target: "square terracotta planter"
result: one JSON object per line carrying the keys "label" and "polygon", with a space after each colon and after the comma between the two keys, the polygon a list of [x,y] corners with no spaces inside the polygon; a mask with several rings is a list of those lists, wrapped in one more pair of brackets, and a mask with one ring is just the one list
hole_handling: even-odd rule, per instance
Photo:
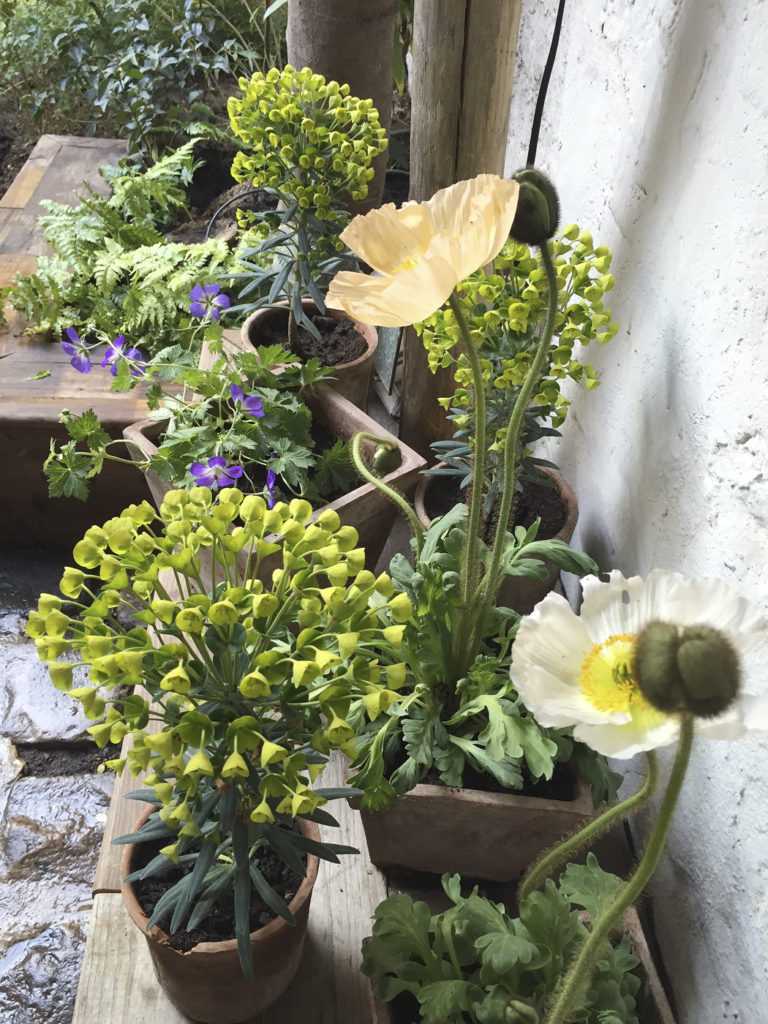
{"label": "square terracotta planter", "polygon": [[[319,385],[304,396],[315,421],[334,437],[349,441],[358,432],[367,432],[398,445],[401,456],[401,465],[382,479],[405,495],[412,493],[425,462],[421,456],[387,431],[353,403],[327,385]],[[316,514],[326,509],[336,510],[344,524],[353,526],[359,531],[359,545],[365,547],[368,567],[374,567],[395,519],[396,511],[394,504],[369,483],[360,486],[316,510]],[[165,420],[145,419],[129,426],[122,432],[134,460],[141,463],[157,452],[157,442],[163,431]],[[149,488],[158,507],[171,486],[152,471],[145,473]],[[374,446],[367,445],[369,453]]]}
{"label": "square terracotta planter", "polygon": [[556,800],[420,783],[383,812],[360,811],[372,862],[381,868],[396,867],[436,874],[457,872],[470,878],[507,882],[517,879],[540,853],[583,825],[595,814],[590,788],[579,780],[573,800]]}
{"label": "square terracotta planter", "polygon": [[[624,919],[624,930],[630,941],[634,954],[638,958],[646,983],[638,1010],[640,1024],[676,1024],[676,1020],[660,978],[637,912],[633,907],[626,912]],[[373,1024],[417,1024],[399,1012],[392,1003],[384,1004],[376,1001],[373,1016]]]}

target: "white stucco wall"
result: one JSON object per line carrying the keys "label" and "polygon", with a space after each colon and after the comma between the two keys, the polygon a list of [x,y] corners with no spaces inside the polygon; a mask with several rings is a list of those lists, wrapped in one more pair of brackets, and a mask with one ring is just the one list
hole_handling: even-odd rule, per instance
{"label": "white stucco wall", "polygon": [[[748,0],[571,0],[547,104],[537,164],[559,185],[564,222],[576,221],[613,249],[617,284],[610,301],[622,331],[610,345],[591,354],[603,380],[597,392],[577,396],[557,457],[582,506],[577,541],[608,567],[643,573],[655,566],[728,579],[768,607],[768,2]],[[651,891],[659,934],[679,1008],[679,1024],[768,1023],[768,742],[698,745],[665,860]],[[538,78],[546,56],[556,4],[553,0],[524,0],[508,153],[508,172],[523,164]]]}

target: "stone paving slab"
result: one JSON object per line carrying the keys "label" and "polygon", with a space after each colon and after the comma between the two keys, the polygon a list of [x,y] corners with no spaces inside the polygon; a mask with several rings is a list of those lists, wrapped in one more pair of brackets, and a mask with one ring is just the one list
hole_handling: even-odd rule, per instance
{"label": "stone paving slab", "polygon": [[112,776],[90,775],[50,778],[18,777],[21,764],[8,740],[0,741],[0,988],[0,1019],[6,1024],[67,1024],[71,1020],[91,901],[91,886],[113,783]]}

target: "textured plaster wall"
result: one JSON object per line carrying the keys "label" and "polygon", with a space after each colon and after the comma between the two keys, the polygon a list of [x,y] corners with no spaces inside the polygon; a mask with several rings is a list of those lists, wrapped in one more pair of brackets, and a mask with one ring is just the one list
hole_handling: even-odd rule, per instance
{"label": "textured plaster wall", "polygon": [[[754,0],[571,0],[548,99],[538,162],[560,186],[564,222],[577,221],[614,250],[617,286],[610,299],[622,331],[608,347],[590,353],[603,381],[597,392],[576,396],[557,458],[581,500],[578,541],[607,567],[642,573],[655,566],[728,579],[768,607],[768,3]],[[665,860],[653,887],[654,908],[666,964],[673,979],[681,1024],[768,1023],[768,741],[752,740],[733,745],[702,743],[696,752]],[[553,23],[555,0],[525,0],[508,147],[508,171],[523,163],[535,94]]]}

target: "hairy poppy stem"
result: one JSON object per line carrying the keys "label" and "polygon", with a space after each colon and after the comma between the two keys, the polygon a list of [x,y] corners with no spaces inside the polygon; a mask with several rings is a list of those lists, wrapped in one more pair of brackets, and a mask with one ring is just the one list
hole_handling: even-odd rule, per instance
{"label": "hairy poppy stem", "polygon": [[577,853],[588,846],[622,819],[635,812],[646,803],[656,790],[658,782],[658,765],[655,753],[652,751],[647,754],[648,769],[645,780],[640,788],[628,798],[610,807],[572,835],[543,854],[528,870],[522,880],[518,889],[518,897],[520,904],[547,879],[551,877]]}
{"label": "hairy poppy stem", "polygon": [[589,983],[597,960],[605,942],[628,908],[636,901],[655,872],[664,849],[668,832],[690,759],[694,735],[694,718],[689,712],[681,715],[680,738],[676,756],[654,828],[650,836],[643,856],[634,873],[600,917],[592,923],[591,931],[565,976],[544,1019],[544,1024],[565,1024],[570,1020],[577,999]]}
{"label": "hairy poppy stem", "polygon": [[518,454],[526,410],[542,374],[554,331],[558,297],[558,284],[549,242],[545,242],[539,247],[548,285],[548,302],[547,317],[530,367],[517,397],[507,429],[504,443],[502,495],[490,562],[481,588],[478,620],[480,623],[495,599],[499,585],[500,569],[518,476]]}

